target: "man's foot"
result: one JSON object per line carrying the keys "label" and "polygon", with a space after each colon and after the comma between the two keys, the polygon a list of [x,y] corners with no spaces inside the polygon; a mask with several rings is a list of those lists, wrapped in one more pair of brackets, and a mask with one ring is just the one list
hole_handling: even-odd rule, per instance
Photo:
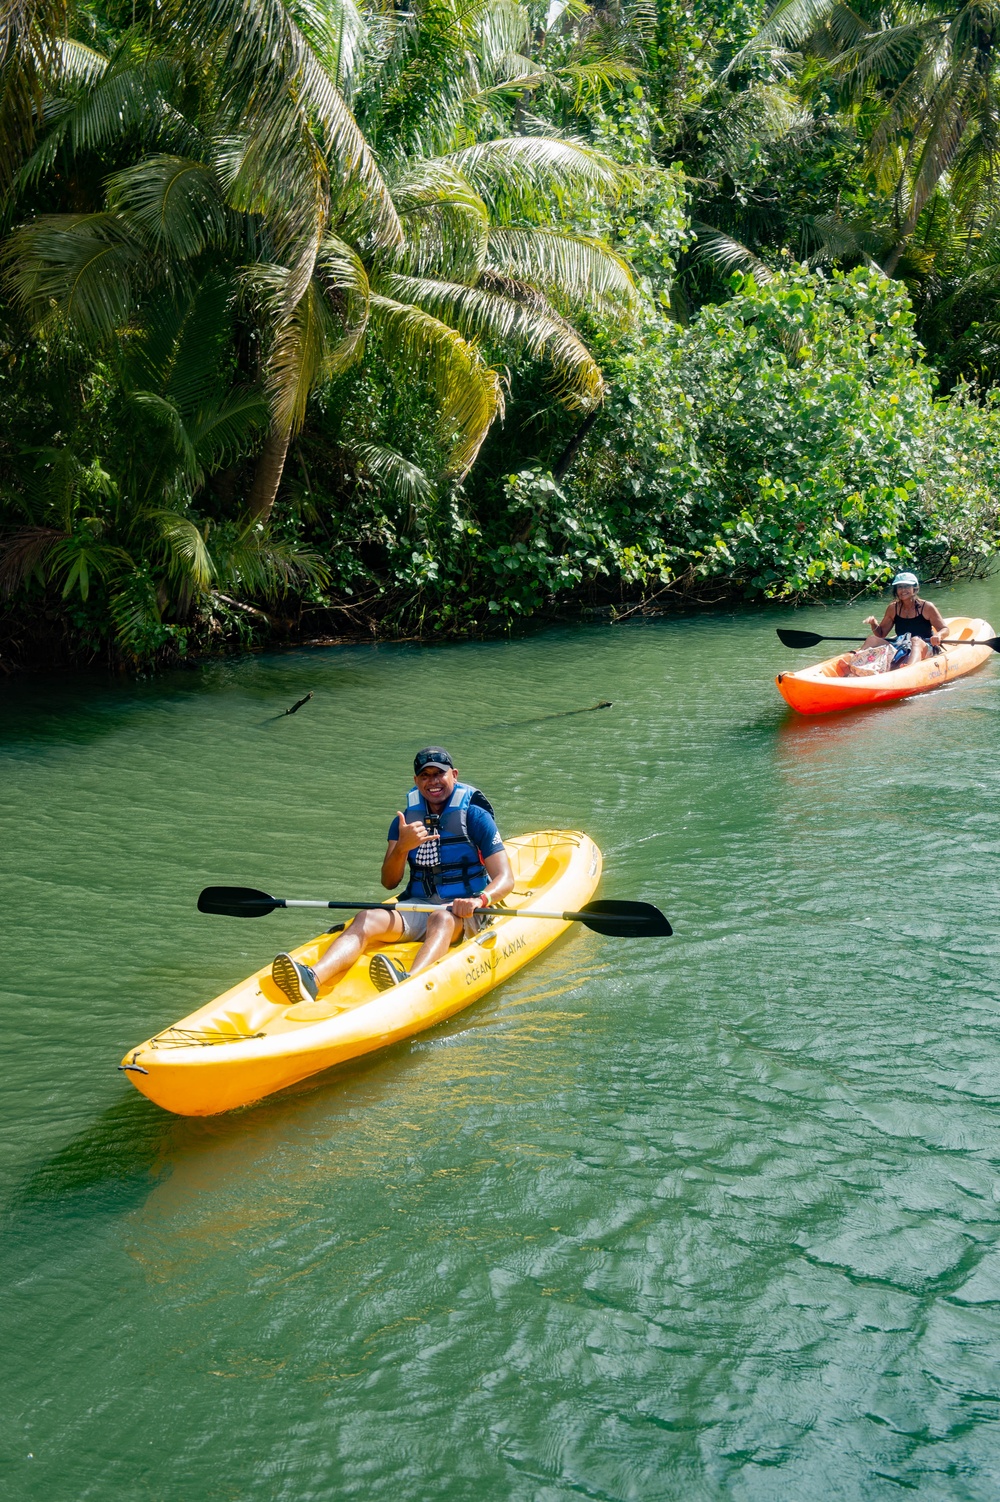
{"label": "man's foot", "polygon": [[386,991],[408,979],[408,972],[396,961],[381,952],[377,952],[372,958],[369,967],[369,976],[378,991]]}
{"label": "man's foot", "polygon": [[310,967],[294,961],[288,953],[280,953],[274,959],[271,973],[273,981],[291,1003],[311,1002],[316,999],[319,987],[315,974]]}

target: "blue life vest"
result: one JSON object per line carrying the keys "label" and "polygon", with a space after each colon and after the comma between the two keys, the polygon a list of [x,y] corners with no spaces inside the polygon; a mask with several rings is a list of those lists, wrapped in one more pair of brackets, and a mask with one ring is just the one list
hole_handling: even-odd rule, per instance
{"label": "blue life vest", "polygon": [[[472,785],[456,782],[450,799],[435,821],[440,841],[439,864],[431,867],[420,866],[416,861],[417,850],[408,853],[410,879],[401,899],[434,901],[476,895],[488,885],[489,877],[480,855],[468,833],[468,811],[474,796],[480,806],[493,815],[492,807],[482,793]],[[406,823],[424,822],[434,829],[434,817],[419,790],[414,786],[408,794],[405,812]]]}

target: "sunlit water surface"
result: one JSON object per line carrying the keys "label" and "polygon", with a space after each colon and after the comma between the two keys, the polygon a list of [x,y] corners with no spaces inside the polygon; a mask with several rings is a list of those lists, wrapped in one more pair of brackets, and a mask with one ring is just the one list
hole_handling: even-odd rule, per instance
{"label": "sunlit water surface", "polygon": [[[852,717],[796,721],[775,692],[773,672],[814,659],[779,647],[775,624],[851,633],[867,605],[797,613],[733,614],[555,632],[511,644],[298,651],[132,683],[85,677],[15,680],[2,691],[3,1037],[2,1495],[20,1502],[301,1502],[329,1498],[554,1502],[572,1498],[797,1502],[918,1497],[994,1500],[1000,1492],[1000,1032],[998,1028],[998,666],[922,699]],[[310,932],[310,920],[283,913],[253,924],[198,916],[193,901],[204,883],[251,883],[283,895],[364,897],[375,891],[386,828],[406,791],[413,749],[440,740],[496,803],[503,831],[580,826],[605,850],[603,895],[656,900],[677,928],[671,942],[614,942],[577,929],[509,984],[442,1028],[229,1117],[176,1120],[138,1096],[115,1067],[122,1052]],[[1000,617],[1000,583],[936,593],[944,609]],[[546,719],[609,698],[612,710]],[[315,698],[293,718],[280,712],[310,689]]]}

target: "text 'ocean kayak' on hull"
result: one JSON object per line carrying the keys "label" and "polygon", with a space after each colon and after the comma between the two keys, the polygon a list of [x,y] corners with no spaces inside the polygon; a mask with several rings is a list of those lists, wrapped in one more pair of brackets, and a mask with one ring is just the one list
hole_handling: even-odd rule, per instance
{"label": "text 'ocean kayak' on hull", "polygon": [[946,618],[947,636],[960,640],[958,645],[944,647],[940,653],[900,669],[866,677],[843,676],[853,654],[843,653],[800,671],[779,673],[775,680],[780,693],[789,705],[799,713],[812,715],[865,707],[925,692],[974,671],[994,655],[990,646],[961,645],[965,641],[971,643],[994,637],[993,627],[985,620],[965,617]]}
{"label": "text 'ocean kayak' on hull", "polygon": [[[211,1115],[243,1106],[319,1072],[422,1031],[459,1012],[528,963],[571,926],[566,922],[531,918],[531,910],[578,911],[592,896],[600,880],[602,853],[589,837],[577,831],[542,831],[505,842],[516,884],[506,904],[512,910],[474,938],[454,946],[442,961],[386,992],[378,992],[368,976],[371,950],[332,986],[321,989],[317,1002],[292,1006],[271,980],[270,965],[127,1053],[121,1064],[134,1086],[163,1108],[182,1115]],[[333,940],[325,933],[289,951],[298,960],[312,965]],[[397,941],[383,948],[408,968],[419,945]]]}

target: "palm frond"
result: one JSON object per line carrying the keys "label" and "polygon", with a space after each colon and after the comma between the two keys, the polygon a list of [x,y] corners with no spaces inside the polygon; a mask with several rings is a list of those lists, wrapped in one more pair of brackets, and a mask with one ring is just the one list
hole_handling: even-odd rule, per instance
{"label": "palm frond", "polygon": [[348,312],[344,321],[350,326],[363,326],[367,319],[370,288],[368,274],[363,262],[355,249],[336,235],[327,234],[321,244],[316,260],[317,274],[326,287],[346,296]]}
{"label": "palm frond", "polygon": [[252,525],[235,532],[213,534],[213,562],[218,584],[237,589],[263,600],[278,600],[294,588],[306,585],[322,585],[329,577],[328,566],[314,551],[277,538]]}
{"label": "palm frond", "polygon": [[812,265],[832,260],[860,260],[874,268],[889,246],[886,231],[877,229],[864,219],[848,219],[832,214],[806,217],[803,222],[804,237],[807,245],[812,247],[810,258]]}
{"label": "palm frond", "polygon": [[62,529],[44,526],[25,526],[0,539],[0,597],[9,597],[35,574],[44,583],[43,564],[55,544],[65,539],[66,533]]}
{"label": "palm frond", "polygon": [[[82,80],[64,96],[52,101],[45,111],[49,129],[18,177],[22,184],[31,185],[50,172],[64,145],[74,153],[107,150],[131,134],[147,142],[163,135],[172,117],[166,102],[178,86],[180,74],[176,60],[162,55],[136,59],[131,45],[126,41],[93,81]],[[95,53],[93,68],[96,73],[98,57]]]}
{"label": "palm frond", "polygon": [[131,389],[159,390],[187,417],[213,405],[230,379],[228,372],[233,327],[233,285],[223,273],[213,273],[198,281],[186,299],[167,288],[143,301],[140,337],[130,341],[120,357],[127,387]]}
{"label": "palm frond", "polygon": [[556,395],[565,406],[588,411],[604,397],[605,389],[600,369],[574,329],[547,306],[528,305],[487,290],[431,280],[396,275],[386,279],[386,287],[396,297],[421,308],[438,319],[453,325],[468,339],[486,339],[498,346],[519,344],[536,359],[546,359],[552,367],[556,378]]}
{"label": "palm frond", "polygon": [[609,55],[578,61],[572,61],[555,70],[552,76],[555,81],[566,84],[572,92],[575,107],[579,109],[602,94],[610,94],[628,85],[635,83],[639,75],[635,66],[623,58]]}
{"label": "palm frond", "polygon": [[722,83],[733,73],[742,71],[759,58],[771,55],[785,48],[798,46],[827,23],[837,0],[779,0],[772,8],[752,39],[736,53],[720,76]]}
{"label": "palm frond", "polygon": [[220,246],[224,243],[228,228],[226,211],[213,172],[202,161],[163,154],[146,157],[106,180],[109,209],[128,215],[132,226],[146,236],[153,250],[181,260],[190,260],[209,246]]}
{"label": "palm frond", "polygon": [[759,284],[764,285],[773,279],[773,272],[748,247],[713,226],[694,222],[692,228],[697,237],[694,253],[701,258],[712,262],[725,272],[741,271],[751,273]]}
{"label": "palm frond", "polygon": [[707,151],[732,175],[737,179],[763,146],[781,141],[797,129],[809,128],[812,116],[803,109],[791,91],[782,85],[756,82],[738,94],[727,96],[725,104],[713,112],[711,123],[711,138]]}
{"label": "palm frond", "polygon": [[490,0],[480,7],[475,26],[479,55],[484,69],[491,74],[502,68],[508,56],[525,53],[529,42],[531,20],[527,9],[515,0]]}
{"label": "palm frond", "polygon": [[372,316],[381,327],[386,354],[428,381],[436,393],[440,409],[442,435],[451,452],[451,471],[461,476],[468,472],[495,417],[503,412],[502,396],[497,373],[487,366],[477,348],[466,340],[454,327],[421,308],[380,294],[372,294]]}
{"label": "palm frond", "polygon": [[925,21],[909,21],[902,24],[869,32],[841,51],[835,59],[835,72],[850,89],[862,89],[871,79],[896,77],[900,70],[909,70],[916,63],[929,32]]}
{"label": "palm frond", "polygon": [[236,387],[226,394],[216,406],[200,411],[189,427],[191,442],[199,464],[208,473],[237,461],[247,451],[249,439],[267,426],[268,405],[261,393],[247,388]]}
{"label": "palm frond", "polygon": [[163,546],[170,575],[178,583],[189,583],[201,590],[208,589],[215,576],[215,567],[202,532],[191,518],[179,512],[159,508],[145,511],[142,517],[152,523]]}
{"label": "palm frond", "polygon": [[8,279],[15,299],[38,327],[52,317],[62,317],[82,337],[96,342],[114,335],[131,317],[135,304],[135,293],[148,259],[148,252],[136,241],[123,219],[116,214],[103,213],[88,215],[41,216],[11,236],[5,249]]}
{"label": "palm frond", "polygon": [[94,578],[106,579],[130,564],[131,560],[125,550],[115,544],[106,542],[86,532],[66,534],[53,545],[47,556],[47,575],[52,582],[62,583],[62,598],[67,599],[76,592],[84,602],[89,598],[90,585]]}
{"label": "palm frond", "polygon": [[324,69],[340,90],[349,99],[368,36],[368,19],[354,0],[294,0],[289,6],[291,16]]}
{"label": "palm frond", "polygon": [[147,391],[136,391],[129,394],[130,403],[160,430],[173,452],[177,474],[183,478],[192,489],[202,484],[203,474],[195,449],[181,415],[174,404],[158,393]]}
{"label": "palm frond", "polygon": [[161,622],[156,586],[148,570],[144,568],[134,568],[119,581],[119,586],[112,594],[110,600],[110,613],[117,643],[129,657],[137,661],[145,654],[150,635]]}
{"label": "palm frond", "polygon": [[[314,132],[325,156],[337,163],[345,179],[356,180],[364,192],[371,229],[378,243],[397,243],[403,236],[392,201],[372,152],[333,76],[326,70],[294,20],[290,8],[279,0],[167,0],[167,8],[181,30],[197,45],[206,34],[221,38],[219,75],[223,96],[223,107],[233,121],[245,123],[259,150],[251,155],[279,181],[291,163],[308,155],[308,140]],[[319,162],[313,164],[318,176]]]}
{"label": "palm frond", "polygon": [[457,280],[474,281],[485,263],[489,225],[489,212],[482,198],[467,180],[449,164],[433,160],[417,160],[393,184],[393,195],[404,227],[405,241],[395,255],[401,269],[419,275],[431,270]]}
{"label": "palm frond", "polygon": [[65,32],[67,7],[66,0],[8,0],[0,9],[0,187],[7,187],[23,158],[33,147],[44,94],[57,78],[61,60],[57,39]]}
{"label": "palm frond", "polygon": [[602,241],[554,229],[496,229],[490,231],[487,263],[490,269],[537,285],[571,302],[603,311],[635,307],[639,298],[639,291],[629,264]]}
{"label": "palm frond", "polygon": [[385,494],[410,506],[434,499],[437,493],[436,488],[424,469],[389,447],[366,443],[353,445],[353,452],[361,463],[367,476]]}
{"label": "palm frond", "polygon": [[92,86],[102,77],[110,63],[106,55],[78,40],[62,36],[52,44],[59,57],[58,75],[60,86]]}
{"label": "palm frond", "polygon": [[294,434],[302,426],[310,393],[337,371],[339,358],[347,364],[339,328],[317,282],[313,280],[288,312],[288,285],[294,275],[288,268],[276,265],[258,265],[248,269],[246,276],[266,308],[270,306],[272,333],[268,354],[266,380],[274,425],[279,432]]}
{"label": "palm frond", "polygon": [[470,182],[492,210],[511,204],[549,202],[569,193],[610,195],[621,191],[628,179],[627,172],[606,155],[578,140],[548,135],[502,137],[476,144],[438,159],[453,168]]}
{"label": "palm frond", "polygon": [[537,88],[539,84],[552,77],[545,68],[541,68],[534,60],[519,53],[512,52],[498,60],[494,72],[494,81],[484,83],[481,87],[465,96],[469,102],[483,101],[495,95],[515,95]]}

